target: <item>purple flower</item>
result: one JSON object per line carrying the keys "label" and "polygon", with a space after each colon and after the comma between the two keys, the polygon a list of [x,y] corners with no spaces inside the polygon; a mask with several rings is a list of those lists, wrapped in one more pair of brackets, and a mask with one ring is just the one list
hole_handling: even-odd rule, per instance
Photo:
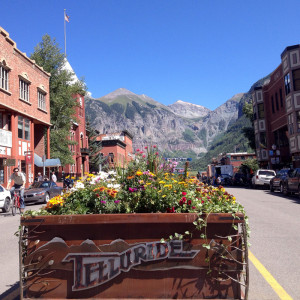
{"label": "purple flower", "polygon": [[102,200],[101,201],[102,204],[106,204],[106,201]]}
{"label": "purple flower", "polygon": [[117,204],[121,203],[120,202],[120,200],[115,200],[114,202]]}

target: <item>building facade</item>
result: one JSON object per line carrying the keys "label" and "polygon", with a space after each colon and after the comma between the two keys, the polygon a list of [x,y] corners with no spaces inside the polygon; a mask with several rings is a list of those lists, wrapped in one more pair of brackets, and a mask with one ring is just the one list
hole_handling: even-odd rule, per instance
{"label": "building facade", "polygon": [[6,186],[8,179],[12,173],[12,169],[17,166],[26,174],[27,186],[33,182],[35,177],[34,154],[43,157],[50,158],[50,115],[49,84],[50,74],[46,72],[17,48],[16,43],[10,38],[8,33],[4,29],[0,27],[0,182]]}
{"label": "building facade", "polygon": [[281,55],[281,64],[271,73],[269,82],[261,87],[255,88],[252,95],[254,118],[254,126],[257,158],[261,168],[279,169],[288,166],[300,167],[300,45],[294,45],[286,48]]}
{"label": "building facade", "polygon": [[88,138],[86,130],[85,117],[85,107],[84,96],[79,94],[73,95],[74,101],[78,103],[75,109],[74,120],[71,125],[70,134],[69,140],[75,143],[69,147],[72,153],[72,157],[74,161],[74,164],[65,165],[62,169],[66,174],[77,177],[83,177],[85,173],[89,173],[89,151]]}
{"label": "building facade", "polygon": [[121,132],[114,133],[108,134],[101,134],[97,137],[97,141],[99,141],[102,148],[100,151],[102,156],[107,159],[107,161],[109,168],[114,168],[118,166],[121,167],[125,167],[128,162],[132,160],[134,156],[132,150],[133,152],[132,145],[133,135],[128,132],[126,129]]}

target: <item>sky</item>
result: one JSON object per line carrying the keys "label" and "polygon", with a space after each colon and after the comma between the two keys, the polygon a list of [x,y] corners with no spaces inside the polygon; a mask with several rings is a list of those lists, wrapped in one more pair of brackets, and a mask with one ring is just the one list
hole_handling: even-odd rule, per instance
{"label": "sky", "polygon": [[125,88],[137,94],[144,94],[163,104],[168,105],[180,100],[191,103],[201,105],[213,110],[238,93],[248,92],[253,83],[272,72],[281,62],[280,55],[287,46],[299,44],[300,36],[300,0],[226,0],[83,0],[5,0],[0,0],[1,13],[0,24],[17,44],[17,48],[29,56],[45,34],[49,34],[59,44],[61,51],[65,52],[64,25],[64,8],[69,18],[69,23],[66,22],[66,48],[67,58],[79,78],[83,78],[92,97],[99,98],[119,88]]}

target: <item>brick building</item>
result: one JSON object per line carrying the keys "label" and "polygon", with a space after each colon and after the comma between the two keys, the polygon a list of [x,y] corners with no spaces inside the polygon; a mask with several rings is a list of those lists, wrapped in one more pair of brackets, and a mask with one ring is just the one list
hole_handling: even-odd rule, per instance
{"label": "brick building", "polygon": [[232,165],[234,167],[233,172],[235,173],[239,171],[239,167],[248,159],[256,159],[256,157],[255,153],[239,152],[237,153],[226,153],[224,157],[223,155],[224,160],[224,164]]}
{"label": "brick building", "polygon": [[275,169],[279,169],[285,166],[300,166],[300,49],[299,45],[294,45],[286,48],[281,55],[281,64],[271,73],[269,82],[261,87],[256,88],[253,92],[252,96],[254,116],[254,126],[257,158],[261,167]]}
{"label": "brick building", "polygon": [[34,155],[50,157],[50,117],[49,84],[50,75],[46,72],[17,48],[16,43],[10,38],[8,33],[4,29],[0,27],[0,182],[6,186],[8,179],[12,172],[13,167],[17,166],[26,174],[27,186],[33,181],[35,176]]}
{"label": "brick building", "polygon": [[133,159],[133,153],[132,144],[133,136],[126,129],[121,132],[114,133],[108,134],[101,134],[97,137],[97,141],[101,142],[101,148],[102,146],[101,152],[102,156],[107,158],[108,164],[110,168],[113,168],[119,166],[121,167],[126,166],[127,163]]}
{"label": "brick building", "polygon": [[[72,153],[72,157],[74,161],[74,164],[68,164],[63,166],[59,168],[59,177],[61,177],[63,171],[66,175],[70,175],[76,177],[80,177],[84,176],[84,173],[89,172],[89,150],[88,139],[86,130],[85,117],[85,106],[84,95],[77,94],[73,96],[73,100],[77,102],[77,106],[75,108],[75,113],[73,117],[73,121],[70,127],[69,139],[75,143],[74,145],[70,145],[69,147]],[[63,69],[69,72],[73,73],[73,76],[71,84],[74,84],[78,79],[73,69],[67,59],[65,59]]]}

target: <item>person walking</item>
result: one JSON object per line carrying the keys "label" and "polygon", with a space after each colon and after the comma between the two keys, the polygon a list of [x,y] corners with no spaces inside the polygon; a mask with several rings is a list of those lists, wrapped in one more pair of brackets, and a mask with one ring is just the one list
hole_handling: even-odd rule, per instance
{"label": "person walking", "polygon": [[38,172],[37,181],[40,181],[38,182],[43,181],[43,175],[42,177],[41,172]]}
{"label": "person walking", "polygon": [[[12,198],[13,197],[15,189],[20,189],[20,212],[23,213],[25,208],[24,195],[24,190],[26,182],[26,178],[24,174],[21,172],[20,172],[18,167],[17,167],[13,169],[13,173],[10,177],[7,187],[8,191],[10,189],[11,194]],[[11,182],[14,181],[14,184],[11,189],[10,188],[11,186]]]}
{"label": "person walking", "polygon": [[56,183],[57,181],[57,176],[56,176],[54,171],[52,171],[52,173],[51,180]]}

